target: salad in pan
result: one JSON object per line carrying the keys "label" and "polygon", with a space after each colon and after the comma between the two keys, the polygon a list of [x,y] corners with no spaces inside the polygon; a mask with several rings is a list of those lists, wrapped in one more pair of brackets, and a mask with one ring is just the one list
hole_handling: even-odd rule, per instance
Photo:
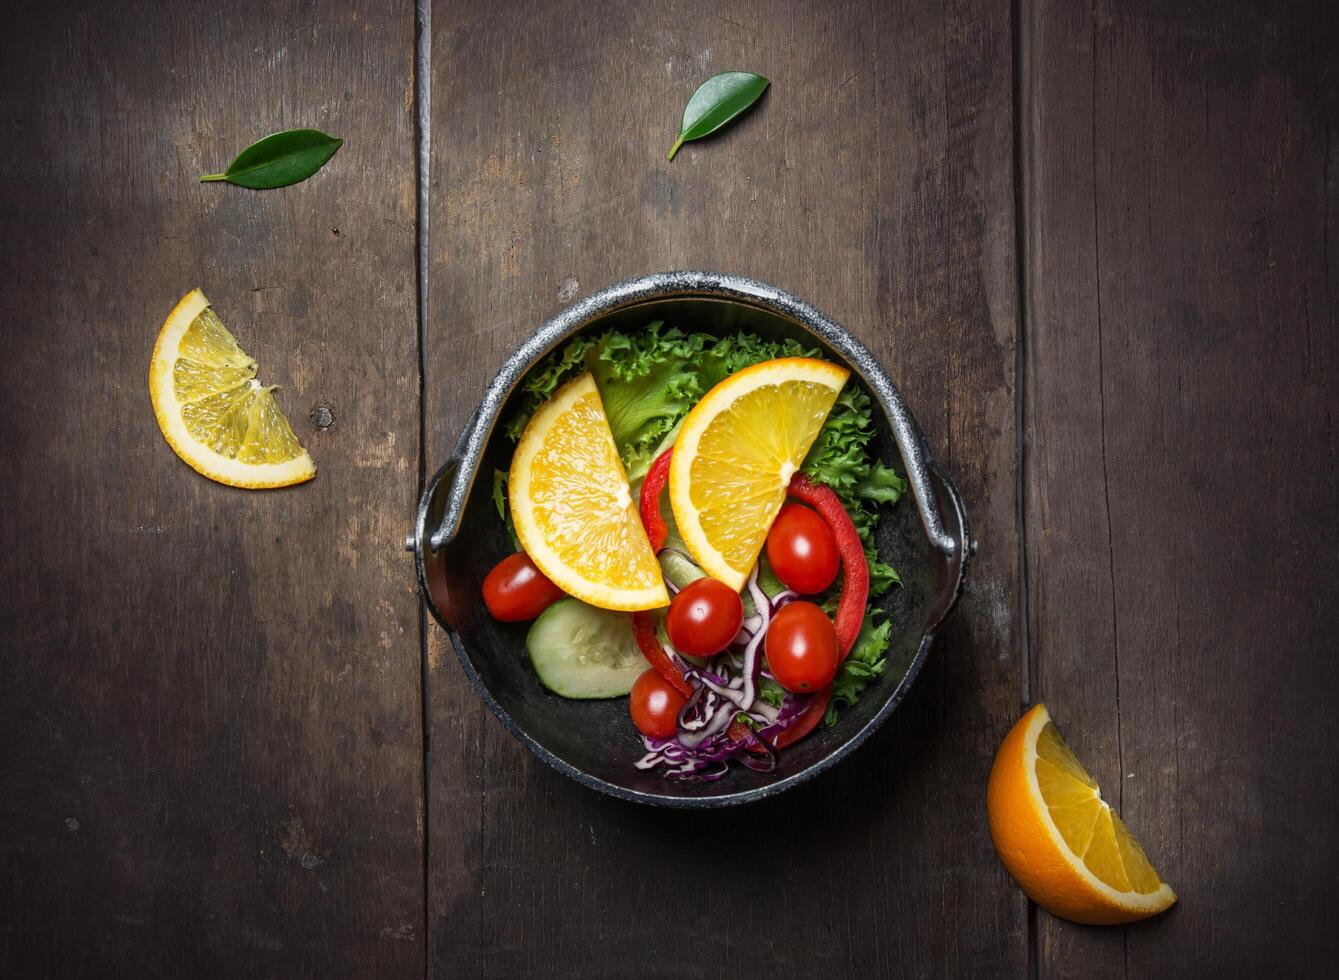
{"label": "salad in pan", "polygon": [[559,696],[582,699],[628,696],[630,717],[645,746],[635,765],[677,779],[711,780],[724,776],[733,760],[761,772],[775,770],[782,750],[836,717],[885,671],[891,627],[872,601],[898,583],[897,572],[875,552],[873,532],[881,509],[898,502],[906,483],[872,451],[871,400],[842,367],[793,341],[771,341],[746,333],[723,337],[681,331],[657,321],[638,333],[608,332],[573,339],[533,370],[506,433],[517,442],[509,470],[495,473],[494,498],[516,550],[492,569],[482,585],[486,607],[499,621],[530,621],[526,650],[542,685]]}

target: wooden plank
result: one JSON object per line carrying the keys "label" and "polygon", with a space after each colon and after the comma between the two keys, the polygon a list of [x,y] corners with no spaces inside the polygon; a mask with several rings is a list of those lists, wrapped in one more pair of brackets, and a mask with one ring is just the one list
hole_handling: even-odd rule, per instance
{"label": "wooden plank", "polygon": [[1040,916],[1040,975],[1325,975],[1339,952],[1329,913],[1339,899],[1339,852],[1329,818],[1336,806],[1339,674],[1332,658],[1339,616],[1329,594],[1339,566],[1335,438],[1334,172],[1336,17],[1325,5],[1073,3],[1038,0],[1024,18],[1027,271],[1027,517],[1032,645],[1039,670],[1034,688],[1181,898],[1168,915],[1126,929],[1090,930]]}
{"label": "wooden plank", "polygon": [[[0,64],[0,126],[7,142],[0,188],[0,316],[7,354],[0,369],[0,439],[20,473],[7,484],[0,578],[5,678],[0,687],[0,975],[410,975],[423,969],[419,637],[414,588],[399,548],[414,501],[418,451],[411,5],[336,0],[319,6],[264,1],[221,4],[24,5],[8,13]],[[157,430],[145,385],[155,332],[179,296],[198,283],[259,363],[321,469],[315,482],[287,491],[251,495],[206,482],[174,457]],[[283,127],[315,125],[347,140],[329,167],[305,184],[264,194],[195,180],[222,167],[251,139]]]}
{"label": "wooden plank", "polygon": [[[536,325],[576,297],[630,275],[694,266],[756,275],[808,298],[856,331],[887,364],[967,498],[983,548],[964,607],[904,706],[859,755],[820,780],[771,803],[729,812],[670,814],[619,804],[577,786],[530,757],[478,704],[440,631],[431,632],[431,962],[438,975],[716,976],[778,969],[840,975],[1021,974],[1026,962],[1026,904],[1000,868],[984,830],[983,787],[995,746],[1018,712],[1013,387],[1015,280],[1012,213],[1010,28],[1008,4],[729,4],[640,5],[562,2],[542,6],[435,4],[432,13],[432,193],[426,390],[429,461],[440,464],[501,359]],[[684,103],[701,79],[726,68],[753,68],[774,80],[762,106],[727,134],[664,159]]]}

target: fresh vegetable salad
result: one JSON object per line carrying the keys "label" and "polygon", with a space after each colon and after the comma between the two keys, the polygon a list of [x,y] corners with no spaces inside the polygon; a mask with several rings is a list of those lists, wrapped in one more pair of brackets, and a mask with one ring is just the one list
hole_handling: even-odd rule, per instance
{"label": "fresh vegetable salad", "polygon": [[644,742],[644,754],[630,763],[675,779],[713,780],[724,776],[733,760],[762,772],[776,769],[782,750],[835,718],[884,672],[891,627],[873,602],[900,580],[873,547],[880,511],[898,502],[906,483],[873,454],[872,400],[843,369],[793,341],[768,341],[744,332],[724,337],[680,331],[657,320],[638,333],[609,332],[575,338],[532,371],[506,434],[518,443],[509,470],[495,473],[494,498],[517,552],[503,559],[484,580],[483,597],[492,616],[508,622],[531,621],[526,648],[541,683],[561,697],[586,699],[628,696],[630,719]]}

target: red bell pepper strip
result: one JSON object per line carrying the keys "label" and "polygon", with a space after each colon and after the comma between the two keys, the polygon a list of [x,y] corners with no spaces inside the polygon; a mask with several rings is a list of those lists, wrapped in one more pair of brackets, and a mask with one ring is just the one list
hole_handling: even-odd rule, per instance
{"label": "red bell pepper strip", "polygon": [[792,477],[788,490],[790,496],[818,511],[833,531],[843,566],[844,576],[835,622],[835,628],[839,650],[839,665],[853,646],[859,634],[864,619],[869,589],[869,569],[863,545],[853,523],[835,492],[826,486],[813,483],[800,472]]}
{"label": "red bell pepper strip", "polygon": [[[656,458],[645,476],[640,496],[640,509],[642,520],[653,550],[657,552],[663,547],[669,532],[661,512],[660,498],[667,484],[672,454],[672,446]],[[654,627],[646,613],[636,613],[633,618],[638,642],[645,656],[670,683],[687,696],[691,696],[692,691],[683,675],[670,660],[655,634]],[[741,741],[748,737],[749,729],[740,722],[734,719],[726,731],[732,741]]]}
{"label": "red bell pepper strip", "polygon": [[[657,553],[664,545],[668,532],[660,510],[660,496],[667,484],[672,448],[663,452],[652,464],[644,480],[640,498],[640,509],[643,523],[653,550]],[[660,673],[662,677],[686,697],[692,697],[693,690],[679,668],[674,664],[658,639],[653,618],[647,611],[633,613],[634,629],[636,640],[647,661]]]}
{"label": "red bell pepper strip", "polygon": [[669,683],[685,697],[690,697],[695,693],[679,668],[670,658],[657,637],[654,619],[648,611],[633,612],[633,622],[635,638],[642,653],[653,668]]}
{"label": "red bell pepper strip", "polygon": [[[854,645],[863,623],[869,588],[869,569],[864,549],[854,525],[835,492],[828,487],[812,482],[798,472],[792,478],[788,490],[790,496],[814,508],[827,522],[835,536],[844,571],[843,583],[835,621],[839,666]],[[777,736],[776,747],[781,749],[802,739],[812,732],[823,718],[831,697],[831,685],[815,693],[804,714],[800,716]]]}
{"label": "red bell pepper strip", "polygon": [[776,749],[782,749],[802,739],[812,732],[824,717],[831,695],[831,685],[815,693],[804,714],[799,716],[777,736],[775,743]]}
{"label": "red bell pepper strip", "polygon": [[640,495],[640,509],[642,521],[649,539],[653,552],[659,552],[664,545],[669,533],[661,512],[660,499],[668,480],[672,451],[672,447],[663,452],[653,463],[645,476]]}
{"label": "red bell pepper strip", "polygon": [[[726,731],[729,740],[733,742],[740,742],[746,740],[751,734],[751,729],[737,718],[731,722]],[[755,742],[747,746],[750,752],[756,754],[763,754],[766,750],[760,745]]]}

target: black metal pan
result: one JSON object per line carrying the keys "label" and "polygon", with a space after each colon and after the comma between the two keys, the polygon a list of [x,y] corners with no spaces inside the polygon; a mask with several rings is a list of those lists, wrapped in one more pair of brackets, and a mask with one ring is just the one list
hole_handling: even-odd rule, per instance
{"label": "black metal pan", "polygon": [[[615,285],[587,297],[539,327],[502,366],[443,467],[427,483],[406,548],[414,553],[421,590],[435,618],[447,631],[460,663],[483,701],[509,731],[547,763],[585,785],[623,799],[670,807],[704,807],[734,804],[774,795],[815,775],[847,756],[893,712],[922,667],[934,638],[964,587],[970,548],[966,514],[957,490],[934,462],[915,421],[886,372],[865,347],[832,319],[783,291],[753,279],[708,272],[673,272],[651,275]],[[876,401],[877,453],[907,478],[911,492],[882,518],[876,533],[880,555],[898,569],[904,584],[878,600],[895,624],[887,672],[830,728],[823,728],[785,751],[775,772],[758,773],[739,765],[717,783],[674,782],[632,766],[643,750],[623,699],[600,702],[566,700],[543,689],[525,655],[526,624],[496,623],[483,608],[479,587],[488,570],[511,550],[492,498],[492,471],[508,467],[513,447],[500,428],[527,373],[550,351],[581,331],[635,330],[655,319],[688,331],[731,334],[743,329],[768,337],[792,337],[850,368]]]}

